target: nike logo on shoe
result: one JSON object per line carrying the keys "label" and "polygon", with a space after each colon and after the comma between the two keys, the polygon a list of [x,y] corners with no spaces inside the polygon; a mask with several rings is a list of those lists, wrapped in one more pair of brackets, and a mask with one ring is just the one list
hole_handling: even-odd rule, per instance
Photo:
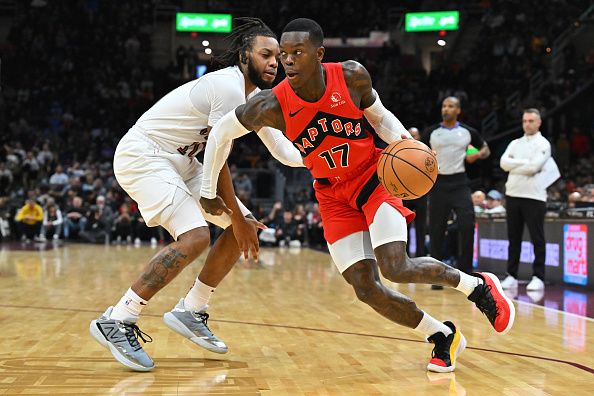
{"label": "nike logo on shoe", "polygon": [[299,112],[303,110],[304,109],[303,107],[301,108],[295,112],[291,113],[293,112],[289,112],[289,116],[292,117],[296,116]]}

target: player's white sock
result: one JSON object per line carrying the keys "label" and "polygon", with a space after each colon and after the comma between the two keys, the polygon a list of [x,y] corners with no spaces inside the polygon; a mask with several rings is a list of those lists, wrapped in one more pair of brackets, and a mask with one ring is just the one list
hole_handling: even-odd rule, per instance
{"label": "player's white sock", "polygon": [[434,334],[438,332],[442,332],[446,337],[452,333],[451,329],[443,323],[437,320],[425,312],[424,313],[423,317],[418,325],[414,330],[421,334],[425,338]]}
{"label": "player's white sock", "polygon": [[197,311],[202,311],[207,309],[209,300],[211,296],[214,292],[216,288],[207,285],[201,282],[197,277],[192,287],[188,292],[184,299],[184,306],[186,310]]}
{"label": "player's white sock", "polygon": [[459,270],[460,278],[459,285],[454,288],[460,291],[467,296],[469,296],[479,284],[483,283],[483,280],[479,277],[469,275]]}
{"label": "player's white sock", "polygon": [[113,309],[109,319],[111,319],[136,323],[142,310],[149,302],[138,296],[130,287]]}

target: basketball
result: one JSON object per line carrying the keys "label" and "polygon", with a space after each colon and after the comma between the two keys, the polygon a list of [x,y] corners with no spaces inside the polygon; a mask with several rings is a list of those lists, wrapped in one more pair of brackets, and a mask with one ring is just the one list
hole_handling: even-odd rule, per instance
{"label": "basketball", "polygon": [[428,193],[435,183],[438,173],[438,165],[437,160],[431,149],[420,141],[409,139],[405,139],[394,142],[384,149],[378,162],[377,174],[380,181],[389,193],[394,196],[405,200],[409,200],[418,198]]}

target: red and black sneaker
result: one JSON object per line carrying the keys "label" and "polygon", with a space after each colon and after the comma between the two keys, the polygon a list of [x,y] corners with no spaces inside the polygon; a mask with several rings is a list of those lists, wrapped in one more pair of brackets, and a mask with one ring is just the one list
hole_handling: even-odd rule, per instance
{"label": "red and black sneaker", "polygon": [[493,273],[486,272],[474,273],[473,275],[483,279],[484,283],[477,286],[474,290],[468,297],[470,301],[474,302],[479,310],[486,315],[496,332],[503,335],[509,332],[513,325],[515,317],[515,308],[512,301],[504,294],[500,281]]}
{"label": "red and black sneaker", "polygon": [[466,346],[466,340],[461,331],[457,330],[455,326],[452,322],[447,321],[443,323],[452,330],[451,334],[447,336],[440,332],[434,334],[427,338],[428,341],[434,343],[435,345],[432,352],[432,357],[427,367],[428,371],[443,373],[453,372],[455,369],[457,359],[464,350]]}

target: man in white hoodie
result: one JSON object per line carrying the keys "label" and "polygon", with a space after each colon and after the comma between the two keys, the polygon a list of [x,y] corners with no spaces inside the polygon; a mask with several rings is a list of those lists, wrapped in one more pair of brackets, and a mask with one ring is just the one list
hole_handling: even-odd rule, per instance
{"label": "man in white hoodie", "polygon": [[531,108],[524,110],[522,121],[524,136],[511,142],[502,156],[500,163],[501,168],[509,174],[506,186],[507,218],[508,237],[509,241],[507,271],[508,275],[502,283],[502,287],[507,289],[516,288],[518,284],[517,278],[524,224],[527,225],[534,247],[533,277],[527,286],[527,290],[543,290],[545,275],[545,254],[544,221],[546,210],[546,186],[540,184],[536,176],[542,169],[545,163],[551,156],[551,146],[547,139],[540,134],[541,118],[540,113],[537,109]]}

